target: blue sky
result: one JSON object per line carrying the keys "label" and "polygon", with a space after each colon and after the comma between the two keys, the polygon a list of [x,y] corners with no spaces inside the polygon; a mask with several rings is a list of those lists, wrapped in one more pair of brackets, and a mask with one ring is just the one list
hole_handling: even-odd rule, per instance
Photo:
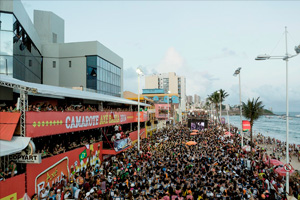
{"label": "blue sky", "polygon": [[[288,36],[289,54],[295,54],[294,46],[299,45],[300,41],[299,1],[226,1],[222,2],[216,1],[33,1],[23,0],[24,6],[32,19],[33,9],[52,11],[65,20],[65,41],[69,42],[97,40],[121,56],[124,60],[124,88],[137,93],[137,78],[135,72],[136,67],[142,66],[146,74],[161,72],[175,71],[178,75],[186,76],[187,82],[187,95],[199,94],[202,99],[216,90],[222,88],[230,94],[225,103],[239,104],[238,78],[232,76],[237,67],[242,67],[241,75],[242,85],[242,101],[259,96],[267,108],[272,107],[274,111],[285,111],[285,71],[285,62],[279,60],[255,61],[254,58],[259,54],[267,53],[273,55],[285,55],[284,26],[288,27]],[[300,111],[300,55],[289,61],[289,87],[290,111]]]}

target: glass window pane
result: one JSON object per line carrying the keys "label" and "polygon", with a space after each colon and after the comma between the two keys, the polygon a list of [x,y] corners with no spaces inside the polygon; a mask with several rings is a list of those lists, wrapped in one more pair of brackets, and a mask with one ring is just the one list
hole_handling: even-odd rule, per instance
{"label": "glass window pane", "polygon": [[0,49],[1,55],[13,55],[13,32],[1,31],[0,32]]}
{"label": "glass window pane", "polygon": [[12,14],[4,13],[0,13],[0,20],[1,22],[0,26],[0,30],[7,30],[12,31],[13,29],[13,25],[14,19],[13,21],[13,16]]}
{"label": "glass window pane", "polygon": [[0,56],[0,74],[12,74],[13,72],[13,57],[11,56]]}

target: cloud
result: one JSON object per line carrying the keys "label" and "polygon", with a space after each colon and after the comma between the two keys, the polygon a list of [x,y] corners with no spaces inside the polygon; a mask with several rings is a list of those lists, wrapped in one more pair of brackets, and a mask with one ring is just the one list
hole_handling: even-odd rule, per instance
{"label": "cloud", "polygon": [[[155,74],[160,73],[175,72],[177,76],[186,76],[186,90],[187,88],[186,95],[192,95],[197,94],[204,98],[206,98],[207,95],[214,82],[219,79],[205,70],[195,70],[190,66],[188,64],[185,59],[174,47],[171,47],[166,50],[165,56],[161,60],[157,62],[159,64],[150,66],[148,65],[140,66],[143,71],[145,75]],[[128,68],[124,70],[124,90],[128,90],[133,92],[137,92],[137,76],[134,68]],[[145,80],[143,76],[141,79],[141,87],[144,88]]]}
{"label": "cloud", "polygon": [[166,52],[166,53],[164,57],[155,68],[155,70],[159,72],[159,73],[174,72],[180,71],[184,66],[185,64],[184,58],[176,51],[174,47],[170,47]]}

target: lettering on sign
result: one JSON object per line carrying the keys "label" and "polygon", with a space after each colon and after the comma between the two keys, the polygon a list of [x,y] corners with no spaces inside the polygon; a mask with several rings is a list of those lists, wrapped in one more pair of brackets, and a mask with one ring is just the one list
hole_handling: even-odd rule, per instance
{"label": "lettering on sign", "polygon": [[41,163],[42,159],[41,158],[41,154],[24,155],[18,154],[14,154],[9,156],[9,159],[12,160],[16,161],[18,163],[33,163],[37,164]]}
{"label": "lettering on sign", "polygon": [[67,129],[71,129],[80,127],[87,127],[94,126],[98,125],[99,117],[98,115],[93,115],[95,116],[71,116],[73,117],[68,116],[66,117],[65,124]]}
{"label": "lettering on sign", "polygon": [[68,180],[69,174],[69,170],[68,165],[69,167],[69,160],[67,156],[51,166],[41,173],[35,178],[35,191],[38,195],[40,192],[40,191],[48,186],[50,189],[54,184],[55,183],[61,183],[61,181],[64,175],[65,175]]}

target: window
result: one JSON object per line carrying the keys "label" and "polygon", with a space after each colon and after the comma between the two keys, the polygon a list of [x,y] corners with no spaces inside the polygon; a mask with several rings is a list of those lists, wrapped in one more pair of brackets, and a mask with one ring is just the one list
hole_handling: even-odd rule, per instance
{"label": "window", "polygon": [[29,67],[32,67],[32,60],[29,60]]}
{"label": "window", "polygon": [[72,64],[70,60],[69,62],[69,68],[73,67],[72,66]]}
{"label": "window", "polygon": [[52,42],[55,43],[57,43],[57,34],[56,33],[52,33],[53,39],[52,37]]}
{"label": "window", "polygon": [[53,61],[53,68],[56,68],[56,61]]}

